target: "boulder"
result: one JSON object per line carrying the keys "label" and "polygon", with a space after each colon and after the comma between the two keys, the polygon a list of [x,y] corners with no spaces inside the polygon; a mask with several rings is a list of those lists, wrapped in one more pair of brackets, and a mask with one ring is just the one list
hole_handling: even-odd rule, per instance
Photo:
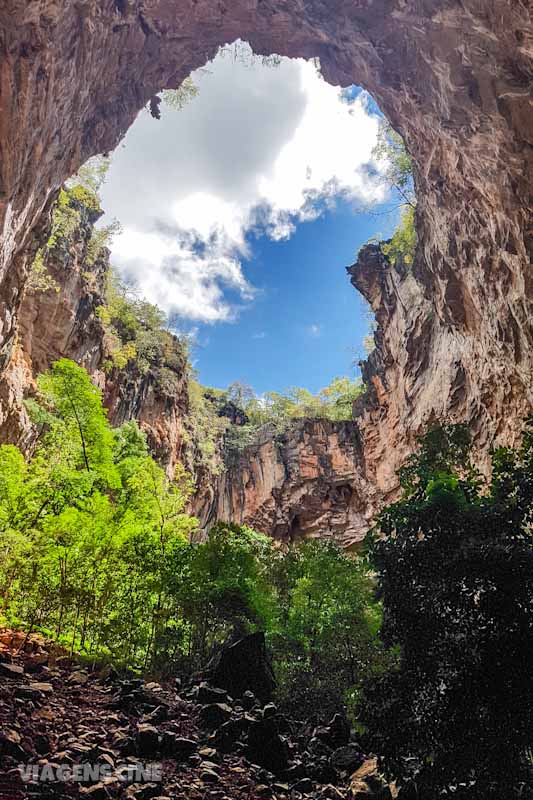
{"label": "boulder", "polygon": [[80,795],[85,798],[89,800],[107,800],[110,796],[109,792],[106,786],[102,783],[98,783],[88,787],[81,787],[79,791]]}
{"label": "boulder", "polygon": [[24,674],[24,668],[18,665],[6,662],[0,662],[0,675],[4,677],[15,678],[20,678],[20,676]]}
{"label": "boulder", "polygon": [[288,762],[288,749],[286,743],[278,733],[274,718],[256,720],[249,728],[247,743],[249,759],[277,775],[283,774],[287,770]]}
{"label": "boulder", "polygon": [[161,788],[161,784],[151,783],[144,784],[132,784],[126,791],[126,797],[132,800],[151,800],[160,794]]}
{"label": "boulder", "polygon": [[374,800],[392,800],[392,795],[389,786],[379,772],[378,767],[378,763],[376,758],[371,758],[365,760],[361,766],[352,774],[351,778],[350,787],[351,797],[355,800],[364,800],[372,798]]}
{"label": "boulder", "polygon": [[220,688],[212,687],[205,681],[199,685],[196,696],[196,700],[198,704],[204,705],[216,703],[227,703],[228,699],[227,692]]}
{"label": "boulder", "polygon": [[330,733],[330,742],[333,747],[340,747],[343,745],[347,745],[350,740],[351,729],[348,720],[342,714],[336,713],[328,725]]}
{"label": "boulder", "polygon": [[409,781],[409,782],[403,785],[398,792],[398,800],[419,800],[420,796],[416,787],[416,785],[413,781]]}
{"label": "boulder", "polygon": [[333,749],[321,739],[314,736],[308,741],[307,749],[311,755],[318,757],[324,757],[329,758]]}
{"label": "boulder", "polygon": [[200,713],[200,722],[205,727],[212,730],[218,727],[231,718],[232,711],[231,707],[223,703],[213,703],[208,705],[202,706]]}
{"label": "boulder", "polygon": [[286,771],[286,777],[289,782],[290,783],[298,782],[297,781],[306,776],[306,769],[301,761],[295,761]]}
{"label": "boulder", "polygon": [[307,794],[313,791],[313,782],[308,778],[302,778],[296,783],[291,786],[290,789],[291,792],[295,791],[303,794]]}
{"label": "boulder", "polygon": [[162,752],[178,761],[183,761],[189,758],[192,754],[196,752],[198,748],[198,743],[192,739],[181,737],[170,731],[166,731],[162,734],[161,745]]}
{"label": "boulder", "polygon": [[319,783],[335,783],[339,777],[337,771],[333,766],[327,757],[320,757],[307,764],[307,773],[310,778]]}
{"label": "boulder", "polygon": [[19,733],[12,729],[8,729],[0,732],[0,755],[7,755],[20,760],[25,760],[27,755],[21,744],[22,739]]}
{"label": "boulder", "polygon": [[214,733],[212,742],[215,748],[223,752],[231,752],[235,744],[244,732],[249,728],[250,722],[244,715],[236,719],[231,719],[221,725]]}
{"label": "boulder", "polygon": [[201,773],[201,780],[205,783],[218,783],[220,779],[219,775],[212,769],[204,769]]}
{"label": "boulder", "polygon": [[262,715],[264,719],[267,719],[277,715],[277,708],[274,703],[270,703],[265,705],[262,711]]}
{"label": "boulder", "polygon": [[40,682],[29,682],[29,689],[47,694],[50,694],[54,692],[52,684],[48,683]]}
{"label": "boulder", "polygon": [[328,784],[322,788],[316,796],[316,800],[344,800],[345,796],[342,790],[338,788],[332,784]]}
{"label": "boulder", "polygon": [[337,748],[348,743],[350,739],[350,726],[346,718],[337,712],[327,726],[316,727],[313,733],[313,737],[319,739],[332,748]]}
{"label": "boulder", "polygon": [[357,744],[348,744],[336,749],[331,756],[331,764],[336,770],[352,773],[360,767],[364,761],[364,756]]}
{"label": "boulder", "polygon": [[214,658],[208,666],[206,672],[212,684],[225,690],[233,697],[242,697],[246,691],[250,691],[264,702],[269,700],[276,685],[271,660],[268,654],[263,633],[259,632],[242,638],[232,644],[225,646]]}
{"label": "boulder", "polygon": [[149,724],[140,724],[137,731],[137,745],[139,755],[146,756],[152,756],[158,752],[159,746],[159,737],[158,730],[153,726]]}
{"label": "boulder", "polygon": [[242,707],[245,711],[251,711],[258,702],[255,696],[251,691],[248,690],[243,693],[240,703]]}
{"label": "boulder", "polygon": [[88,674],[81,670],[78,670],[71,673],[68,679],[68,683],[73,683],[79,685],[84,685],[88,683],[89,678]]}

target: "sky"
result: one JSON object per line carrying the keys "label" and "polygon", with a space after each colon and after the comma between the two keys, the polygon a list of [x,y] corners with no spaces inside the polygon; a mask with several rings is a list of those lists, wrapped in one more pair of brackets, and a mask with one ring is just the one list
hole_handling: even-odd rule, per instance
{"label": "sky", "polygon": [[388,236],[395,220],[375,214],[388,203],[382,175],[384,165],[374,162],[371,154],[377,138],[379,112],[370,97],[358,89],[342,90],[324,82],[315,63],[282,58],[274,65],[254,56],[245,44],[237,49],[228,49],[191,76],[198,93],[179,110],[163,102],[159,121],[143,110],[112,157],[109,172],[101,192],[106,218],[117,218],[123,227],[112,243],[112,262],[126,281],[133,283],[140,294],[166,311],[174,329],[191,336],[193,361],[203,384],[222,388],[236,379],[252,386],[258,394],[301,386],[316,392],[338,375],[357,375],[355,363],[363,354],[362,340],[368,332],[370,318],[364,301],[350,285],[345,268],[354,261],[358,247],[378,232]]}

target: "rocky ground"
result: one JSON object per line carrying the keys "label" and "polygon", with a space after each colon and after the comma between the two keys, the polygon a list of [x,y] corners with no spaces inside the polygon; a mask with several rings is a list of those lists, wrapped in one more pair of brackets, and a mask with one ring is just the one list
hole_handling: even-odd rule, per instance
{"label": "rocky ground", "polygon": [[209,800],[230,800],[322,798],[326,800],[388,799],[395,795],[377,773],[376,761],[362,753],[346,721],[338,714],[327,726],[315,728],[282,715],[273,703],[261,703],[250,690],[237,699],[202,680],[183,689],[179,680],[166,685],[134,678],[122,679],[109,668],[91,670],[40,637],[6,630],[0,632],[0,800],[47,799],[82,797],[99,800],[107,798]]}

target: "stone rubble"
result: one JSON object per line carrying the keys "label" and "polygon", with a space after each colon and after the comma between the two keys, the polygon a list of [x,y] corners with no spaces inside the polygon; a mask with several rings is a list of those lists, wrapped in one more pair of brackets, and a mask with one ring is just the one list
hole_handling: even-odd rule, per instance
{"label": "stone rubble", "polygon": [[[47,800],[65,800],[71,798],[147,800],[171,798],[178,800],[304,800],[361,800],[365,798],[392,798],[391,789],[379,775],[376,759],[363,755],[345,719],[337,714],[329,724],[311,730],[302,722],[284,717],[273,702],[261,703],[248,689],[241,698],[232,698],[227,692],[200,679],[182,689],[173,682],[163,684],[134,677],[121,678],[111,669],[79,665],[55,645],[34,634],[27,637],[17,631],[0,631],[0,797],[15,800],[46,796]],[[105,766],[107,772],[87,782],[57,780],[45,783],[22,779],[18,766],[36,764],[40,770],[66,768],[89,763]],[[162,780],[128,781],[119,779],[137,765],[149,763],[162,764]]]}

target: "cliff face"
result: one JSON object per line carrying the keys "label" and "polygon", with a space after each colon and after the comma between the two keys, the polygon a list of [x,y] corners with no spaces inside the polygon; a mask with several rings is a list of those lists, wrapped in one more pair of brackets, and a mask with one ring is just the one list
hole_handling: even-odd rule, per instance
{"label": "cliff face", "polygon": [[326,80],[344,85],[356,83],[369,90],[406,142],[414,163],[419,247],[413,268],[401,274],[369,248],[350,271],[355,285],[369,298],[378,320],[377,346],[364,371],[372,389],[356,411],[364,455],[364,480],[385,494],[394,490],[394,470],[427,422],[437,415],[470,423],[482,461],[490,444],[516,440],[521,418],[532,405],[532,254],[533,116],[531,109],[531,81],[533,74],[533,27],[530,4],[524,0],[306,0],[235,0],[231,3],[208,0],[34,0],[5,0],[0,10],[0,178],[0,362],[5,368],[13,353],[17,317],[29,259],[43,235],[48,204],[59,186],[89,155],[114,148],[141,107],[162,87],[175,87],[222,44],[240,37],[249,40],[257,52],[320,58]]}
{"label": "cliff face", "polygon": [[368,529],[378,498],[377,490],[365,479],[365,456],[357,425],[351,422],[332,422],[325,420],[300,420],[293,423],[284,434],[276,436],[272,430],[265,430],[257,443],[227,464],[228,470],[202,487],[195,500],[193,509],[206,527],[218,519],[229,520],[238,524],[246,524],[285,542],[301,539],[333,539],[344,547],[349,547],[361,540]]}
{"label": "cliff face", "polygon": [[105,288],[110,268],[108,251],[104,249],[95,260],[88,257],[89,243],[100,212],[91,212],[82,203],[75,207],[80,217],[79,222],[67,237],[59,237],[44,259],[45,272],[42,285],[29,286],[20,307],[18,333],[12,358],[0,384],[5,401],[6,415],[0,419],[0,441],[15,443],[26,449],[31,445],[33,431],[23,403],[24,398],[34,391],[34,378],[59,358],[69,358],[86,368],[103,392],[103,398],[113,427],[135,418],[146,433],[150,447],[156,457],[170,469],[184,456],[184,422],[188,409],[187,372],[186,360],[177,345],[172,373],[172,387],[164,387],[155,364],[142,371],[134,360],[122,368],[105,368],[109,361],[106,331],[96,310],[105,303]]}
{"label": "cliff face", "polygon": [[117,426],[134,418],[146,434],[149,447],[155,458],[171,472],[178,461],[182,461],[194,472],[194,465],[190,463],[187,447],[186,419],[188,412],[187,368],[184,361],[182,368],[177,374],[171,390],[167,390],[162,384],[155,370],[151,370],[141,373],[134,363],[123,369],[114,369],[104,382],[104,404],[109,410],[109,418],[112,425]]}
{"label": "cliff face", "polygon": [[7,399],[0,409],[0,441],[16,443],[24,449],[31,443],[33,431],[22,400],[34,391],[34,378],[60,357],[71,358],[102,380],[103,376],[98,373],[104,357],[104,330],[96,314],[96,308],[103,303],[103,296],[108,264],[106,257],[98,258],[89,270],[86,263],[88,242],[99,214],[79,206],[80,221],[67,240],[61,239],[45,258],[43,282],[28,286],[20,309],[17,336],[13,345],[13,355],[0,383],[2,395]]}

